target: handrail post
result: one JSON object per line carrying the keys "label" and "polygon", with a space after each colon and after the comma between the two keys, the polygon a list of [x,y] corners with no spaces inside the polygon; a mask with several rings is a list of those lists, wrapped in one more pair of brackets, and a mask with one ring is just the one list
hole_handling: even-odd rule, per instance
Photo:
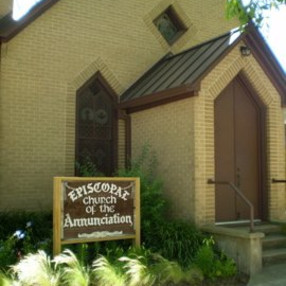
{"label": "handrail post", "polygon": [[254,232],[254,210],[253,205],[251,205],[250,210],[250,232]]}
{"label": "handrail post", "polygon": [[236,194],[247,204],[250,209],[250,232],[254,232],[254,207],[253,205],[248,199],[240,190],[234,183],[225,181],[216,181],[213,179],[208,179],[207,183],[210,184],[220,184],[227,185],[233,189]]}

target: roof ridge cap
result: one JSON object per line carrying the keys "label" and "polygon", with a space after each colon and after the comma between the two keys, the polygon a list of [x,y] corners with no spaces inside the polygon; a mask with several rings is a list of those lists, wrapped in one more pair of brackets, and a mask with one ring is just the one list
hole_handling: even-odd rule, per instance
{"label": "roof ridge cap", "polygon": [[[188,52],[194,49],[194,50],[199,48],[210,43],[225,37],[233,35],[235,33],[239,32],[240,30],[239,28],[235,28],[235,30],[231,30],[228,32],[216,37],[209,40],[207,40],[203,42],[191,47],[176,54],[174,54],[168,57],[168,59],[170,59],[183,54]],[[240,37],[241,36],[246,33],[241,33]]]}

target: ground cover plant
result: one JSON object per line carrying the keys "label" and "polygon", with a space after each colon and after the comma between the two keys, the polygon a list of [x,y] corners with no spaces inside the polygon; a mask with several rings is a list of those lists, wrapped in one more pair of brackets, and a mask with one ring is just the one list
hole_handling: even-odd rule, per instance
{"label": "ground cover plant", "polygon": [[14,212],[1,212],[0,215],[0,269],[7,266],[15,263],[23,256],[29,253],[33,253],[40,249],[44,250],[49,254],[51,254],[52,244],[52,216],[51,212]]}
{"label": "ground cover plant", "polygon": [[[163,196],[163,182],[156,175],[156,156],[150,151],[150,147],[145,146],[140,156],[134,161],[130,163],[130,167],[117,171],[116,176],[125,177],[140,177],[141,187],[141,213],[142,247],[138,249],[132,248],[129,241],[107,242],[73,245],[68,247],[62,254],[55,258],[51,258],[52,217],[51,213],[0,213],[1,226],[0,231],[0,266],[7,275],[1,275],[2,285],[122,285],[200,285],[206,281],[214,281],[218,279],[232,277],[237,273],[235,263],[216,248],[212,237],[202,233],[191,223],[181,220],[165,219],[169,204]],[[97,169],[88,160],[86,166],[78,166],[83,176],[94,176]],[[31,278],[25,269],[32,267],[30,263],[35,263],[37,271],[32,271],[40,277]],[[8,265],[14,265],[11,269]]]}
{"label": "ground cover plant", "polygon": [[2,274],[0,279],[1,285],[21,285],[32,286],[36,285],[47,286],[65,285],[84,286],[92,285],[105,286],[131,286],[174,285],[181,283],[189,283],[186,285],[195,285],[202,280],[202,275],[200,269],[192,268],[183,270],[178,263],[169,261],[165,259],[161,256],[143,248],[139,249],[134,249],[130,248],[127,255],[118,258],[101,256],[94,260],[90,266],[82,265],[70,250],[66,250],[61,254],[52,260],[42,251],[32,254],[26,256],[11,268],[10,274]]}

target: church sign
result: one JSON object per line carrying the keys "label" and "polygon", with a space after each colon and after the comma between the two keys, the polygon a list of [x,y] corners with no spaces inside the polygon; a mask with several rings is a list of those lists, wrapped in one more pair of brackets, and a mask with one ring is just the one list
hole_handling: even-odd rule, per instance
{"label": "church sign", "polygon": [[54,254],[58,254],[61,250],[61,245],[66,244],[80,243],[124,239],[133,239],[136,245],[140,245],[140,209],[139,182],[139,178],[89,178],[67,177],[56,177],[54,180]]}

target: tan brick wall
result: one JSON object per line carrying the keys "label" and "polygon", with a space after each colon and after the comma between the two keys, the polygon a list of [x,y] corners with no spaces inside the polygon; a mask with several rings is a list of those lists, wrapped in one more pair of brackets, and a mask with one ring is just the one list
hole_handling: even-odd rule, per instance
{"label": "tan brick wall", "polygon": [[194,175],[195,162],[194,159],[194,132],[193,128],[194,124],[194,109],[193,98],[190,98],[169,104],[132,114],[131,118],[132,154],[132,158],[136,158],[141,151],[144,145],[149,144],[152,151],[154,151],[158,161],[158,168],[157,172],[158,178],[162,179],[164,184],[164,193],[166,197],[171,203],[172,211],[172,215],[188,219],[194,219],[195,204]]}
{"label": "tan brick wall", "polygon": [[164,181],[166,195],[172,202],[172,214],[177,217],[189,219],[201,225],[215,223],[215,194],[214,185],[207,185],[207,179],[215,177],[214,144],[214,100],[239,72],[244,74],[266,107],[267,113],[266,123],[267,141],[267,179],[268,205],[269,209],[268,216],[269,220],[278,221],[285,220],[285,209],[286,205],[285,196],[285,186],[281,184],[271,184],[271,178],[284,178],[285,171],[283,114],[281,106],[280,96],[253,56],[242,58],[238,46],[224,58],[202,81],[199,96],[132,114],[132,136],[133,156],[137,155],[145,142],[149,142],[157,154],[159,163],[158,174]]}
{"label": "tan brick wall", "polygon": [[[72,0],[61,0],[11,40],[1,46],[0,107],[1,121],[0,140],[1,144],[0,163],[1,180],[0,185],[0,208],[50,208],[52,203],[52,176],[73,175],[74,164],[75,98],[76,90],[99,70],[118,95],[122,92],[150,67],[170,50],[176,52],[223,33],[231,28],[234,24],[223,19],[224,0],[191,1],[187,0],[116,0],[86,0],[82,1]],[[162,38],[150,23],[151,16],[157,15],[170,4],[174,4],[179,13],[190,30],[171,48],[162,42]]]}
{"label": "tan brick wall", "polygon": [[285,220],[285,186],[282,184],[271,184],[271,178],[285,178],[284,135],[283,114],[282,110],[280,96],[253,56],[247,57],[241,57],[238,45],[234,50],[223,59],[204,79],[201,86],[201,91],[194,107],[195,113],[195,129],[194,134],[196,135],[195,144],[195,163],[196,167],[195,184],[196,191],[199,195],[196,201],[196,220],[198,224],[213,223],[215,215],[215,199],[214,186],[206,184],[208,178],[214,178],[215,171],[214,168],[214,100],[238,73],[242,72],[247,78],[258,95],[266,107],[267,113],[266,123],[267,145],[267,160],[268,178],[267,187],[269,208],[268,217],[271,220]]}
{"label": "tan brick wall", "polygon": [[1,0],[0,3],[0,18],[4,16],[9,13],[12,9],[13,4],[13,0]]}

